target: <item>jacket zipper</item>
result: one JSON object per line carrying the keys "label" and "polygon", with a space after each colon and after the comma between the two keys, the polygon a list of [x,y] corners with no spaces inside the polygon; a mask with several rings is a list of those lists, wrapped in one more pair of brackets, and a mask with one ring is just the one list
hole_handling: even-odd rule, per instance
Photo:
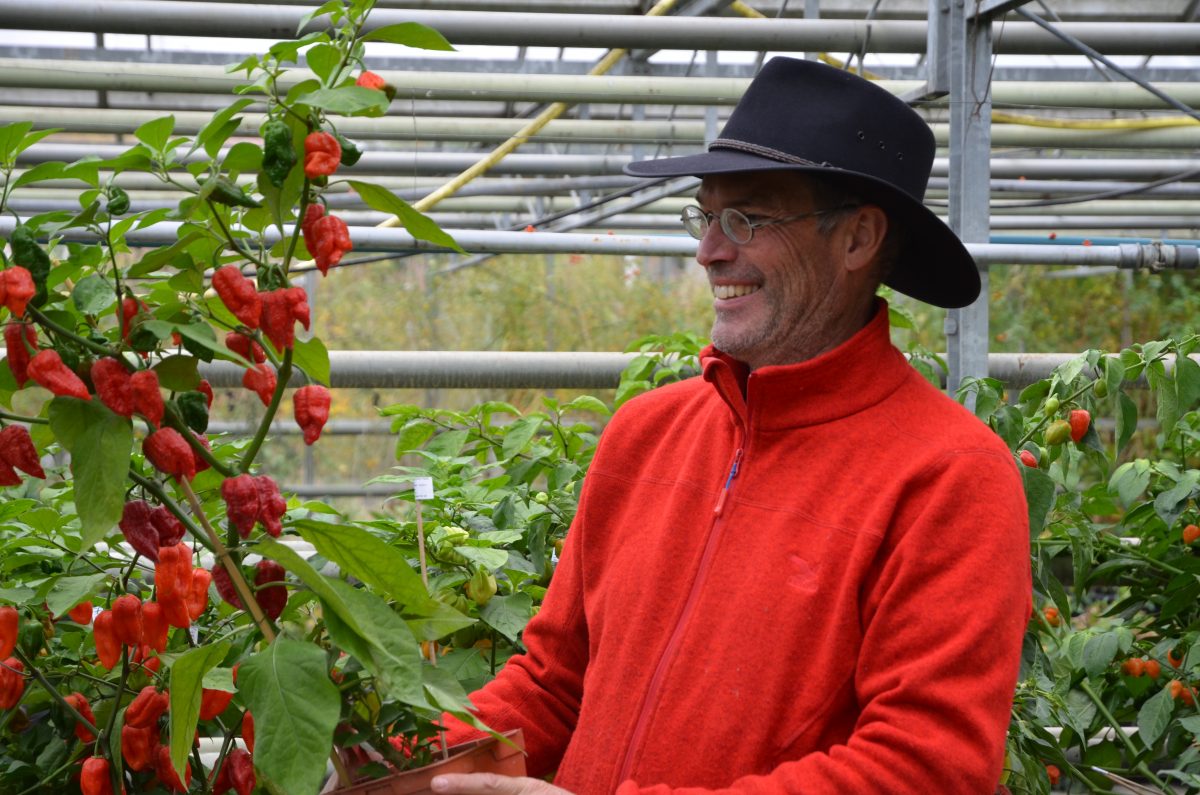
{"label": "jacket zipper", "polygon": [[669,661],[673,658],[685,627],[688,623],[702,585],[705,581],[720,534],[721,517],[727,497],[739,472],[743,455],[743,448],[738,446],[731,467],[713,512],[714,518],[690,592],[652,676],[642,707],[630,739],[616,785],[630,779],[634,752],[640,745],[647,729],[650,706],[655,702]]}

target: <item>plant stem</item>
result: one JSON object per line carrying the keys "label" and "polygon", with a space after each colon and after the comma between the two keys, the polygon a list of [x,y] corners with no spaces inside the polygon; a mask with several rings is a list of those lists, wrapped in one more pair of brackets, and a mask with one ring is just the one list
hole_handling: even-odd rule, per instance
{"label": "plant stem", "polygon": [[16,648],[13,653],[25,666],[28,671],[53,700],[57,702],[80,723],[95,735],[100,735],[100,728],[88,720],[65,699],[25,654],[20,648]]}
{"label": "plant stem", "polygon": [[[1041,418],[1017,443],[1015,447],[1019,450],[1028,441],[1051,419],[1051,416],[1047,415]],[[1088,384],[1070,395],[1061,402],[1063,403],[1069,403],[1091,388],[1090,381]]]}
{"label": "plant stem", "polygon": [[1097,535],[1103,542],[1120,550],[1122,554],[1135,558],[1153,567],[1174,575],[1186,574],[1184,571],[1178,568],[1140,552],[1129,548],[1125,545],[1121,544],[1117,539],[1104,535]]}
{"label": "plant stem", "polygon": [[226,477],[232,477],[235,473],[232,469],[216,459],[212,452],[201,443],[174,410],[168,408],[164,414],[168,425],[178,431],[195,453],[213,469]]}
{"label": "plant stem", "polygon": [[30,305],[26,311],[37,323],[59,335],[70,339],[85,348],[99,355],[119,358],[119,353],[108,347],[95,342],[63,327],[51,320],[38,309]]}
{"label": "plant stem", "polygon": [[285,350],[283,359],[277,371],[277,384],[269,405],[252,441],[245,451],[239,468],[242,473],[249,473],[252,463],[264,441],[281,402],[283,392],[290,378],[292,367],[293,347]]}
{"label": "plant stem", "polygon": [[[1080,687],[1088,696],[1122,742],[1127,752],[1133,759],[1137,759],[1139,753],[1118,722],[1090,685],[1086,679],[1081,682]],[[1173,792],[1163,781],[1154,774],[1144,762],[1138,761],[1133,768],[1149,779],[1161,790],[1169,795]]]}
{"label": "plant stem", "polygon": [[211,551],[213,550],[204,534],[183,510],[166,492],[156,481],[145,478],[130,467],[129,477],[145,490],[149,492],[177,518],[182,522],[193,538]]}
{"label": "plant stem", "polygon": [[22,422],[32,424],[49,424],[49,420],[44,418],[23,416],[2,411],[0,411],[0,419]]}

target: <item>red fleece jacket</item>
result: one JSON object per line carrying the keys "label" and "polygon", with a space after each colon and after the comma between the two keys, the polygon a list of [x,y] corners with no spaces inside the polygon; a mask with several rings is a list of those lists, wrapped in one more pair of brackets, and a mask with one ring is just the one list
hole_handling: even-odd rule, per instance
{"label": "red fleece jacket", "polygon": [[889,342],[886,306],[869,325],[842,346],[812,361],[751,372],[713,349],[702,354],[704,377],[665,387],[629,402],[610,422],[585,482],[579,511],[542,610],[525,631],[526,654],[512,659],[496,679],[472,697],[483,720],[496,729],[523,728],[532,776],[557,771],[555,784],[583,795],[719,791],[746,793],[992,793],[999,779],[1023,633],[1032,607],[1027,510],[1013,455],[985,425],[927,383]]}

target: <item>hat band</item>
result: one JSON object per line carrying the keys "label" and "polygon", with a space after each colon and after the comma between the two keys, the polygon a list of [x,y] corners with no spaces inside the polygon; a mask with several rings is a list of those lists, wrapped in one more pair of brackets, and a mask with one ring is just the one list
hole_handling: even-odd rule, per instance
{"label": "hat band", "polygon": [[709,150],[719,148],[736,150],[764,157],[776,161],[800,165],[829,166],[827,162],[819,163],[784,152],[773,148],[734,139],[722,138],[717,138],[709,146]]}

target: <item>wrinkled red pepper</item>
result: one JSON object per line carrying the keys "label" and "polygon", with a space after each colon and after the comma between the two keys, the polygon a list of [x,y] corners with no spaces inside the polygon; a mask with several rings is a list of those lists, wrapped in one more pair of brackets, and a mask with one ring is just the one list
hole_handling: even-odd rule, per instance
{"label": "wrinkled red pepper", "polygon": [[15,318],[24,315],[28,303],[36,293],[36,288],[32,275],[29,270],[19,265],[14,265],[0,272],[0,302],[6,306]]}
{"label": "wrinkled red pepper", "polygon": [[170,749],[165,745],[159,745],[156,751],[155,770],[158,781],[171,791],[186,793],[190,784],[191,774],[190,761],[185,762],[184,776],[182,781],[176,772],[171,761]]}
{"label": "wrinkled red pepper", "polygon": [[25,690],[24,667],[20,660],[15,657],[7,657],[0,666],[0,709],[11,709],[19,703]]}
{"label": "wrinkled red pepper", "polygon": [[242,383],[245,388],[255,392],[259,397],[264,406],[269,406],[277,384],[277,377],[275,372],[268,364],[260,363],[251,369],[247,369],[243,374]]}
{"label": "wrinkled red pepper", "polygon": [[121,653],[121,643],[115,632],[113,612],[106,609],[97,615],[93,622],[93,637],[100,665],[106,669],[111,669],[120,661]]}
{"label": "wrinkled red pepper", "polygon": [[31,350],[36,352],[38,341],[36,331],[32,324],[20,323],[9,323],[5,325],[4,334],[6,349],[6,361],[18,386],[22,388],[29,379],[27,369],[32,356]]}
{"label": "wrinkled red pepper", "polygon": [[306,136],[304,143],[305,152],[304,163],[305,176],[310,179],[332,175],[338,168],[342,154],[340,145],[333,135],[323,132],[314,132]]}
{"label": "wrinkled red pepper", "polygon": [[251,337],[240,333],[231,331],[226,334],[224,342],[227,348],[252,363],[261,363],[266,361],[266,353],[262,346]]}
{"label": "wrinkled red pepper", "polygon": [[207,569],[195,567],[192,571],[187,600],[188,615],[193,621],[199,618],[207,608],[208,602],[208,590],[212,580],[212,575]]}
{"label": "wrinkled red pepper", "polygon": [[[95,716],[87,699],[80,692],[74,692],[64,697],[64,701],[73,708],[94,727],[96,723]],[[75,720],[74,733],[81,742],[86,743],[94,742],[95,734],[83,723]]]}
{"label": "wrinkled red pepper", "polygon": [[45,479],[45,473],[41,465],[37,451],[29,432],[23,425],[9,425],[0,430],[0,459],[11,466],[35,477]]}
{"label": "wrinkled red pepper", "polygon": [[278,537],[282,531],[281,520],[287,509],[286,501],[282,497],[277,483],[270,476],[262,475],[255,478],[255,482],[258,493],[258,518],[262,523],[267,533],[273,537]]}
{"label": "wrinkled red pepper", "polygon": [[135,647],[141,644],[143,635],[142,618],[142,604],[140,599],[132,594],[124,594],[113,601],[111,610],[113,617],[113,625],[115,636],[121,643],[131,647]]}
{"label": "wrinkled red pepper", "polygon": [[191,480],[196,474],[195,462],[192,450],[187,441],[173,428],[166,427],[158,429],[147,436],[143,442],[143,452],[146,458],[155,468],[164,473],[173,476],[178,480]]}
{"label": "wrinkled red pepper", "polygon": [[164,612],[160,604],[154,601],[147,601],[142,604],[142,618],[143,634],[141,643],[152,648],[158,653],[162,653],[166,651],[169,628]]}
{"label": "wrinkled red pepper", "polygon": [[259,327],[261,305],[258,292],[253,282],[244,276],[236,265],[229,264],[219,268],[212,277],[213,288],[231,313],[246,326],[252,329]]}
{"label": "wrinkled red pepper", "polygon": [[218,594],[225,602],[238,609],[245,609],[231,576],[226,568],[218,562],[211,568],[212,580],[216,587]]}
{"label": "wrinkled red pepper", "polygon": [[242,538],[248,537],[258,519],[259,513],[259,500],[258,489],[253,476],[245,473],[232,478],[227,478],[221,485],[221,494],[226,504],[226,516]]}
{"label": "wrinkled red pepper", "polygon": [[278,619],[287,603],[287,591],[284,584],[285,576],[285,571],[281,565],[271,560],[263,559],[256,566],[255,584],[257,588],[255,598],[265,614],[273,620]]}
{"label": "wrinkled red pepper", "polygon": [[139,728],[131,726],[127,723],[122,727],[121,738],[121,752],[127,767],[133,771],[140,772],[152,769],[154,765],[154,751],[160,743],[160,732],[157,726]]}
{"label": "wrinkled red pepper", "polygon": [[246,750],[239,748],[234,748],[229,753],[222,764],[213,784],[213,795],[223,795],[232,789],[239,795],[250,795],[257,783],[251,755]]}
{"label": "wrinkled red pepper", "polygon": [[306,445],[311,445],[319,439],[324,425],[328,420],[331,406],[331,396],[329,390],[322,385],[312,384],[297,389],[293,396],[294,417],[303,434]]}
{"label": "wrinkled red pepper", "polygon": [[37,383],[56,395],[73,397],[83,400],[90,400],[90,395],[84,382],[69,368],[65,364],[58,353],[50,348],[39,352],[30,360],[27,369],[28,376]]}
{"label": "wrinkled red pepper", "polygon": [[148,420],[154,428],[158,428],[164,415],[165,407],[160,388],[158,376],[153,370],[139,370],[130,377],[130,383],[134,410]]}
{"label": "wrinkled red pepper", "polygon": [[158,535],[158,543],[159,547],[178,545],[186,533],[185,525],[167,508],[160,505],[151,510],[149,518]]}
{"label": "wrinkled red pepper", "polygon": [[15,647],[19,636],[20,615],[14,606],[0,606],[0,657],[6,657],[10,655]]}
{"label": "wrinkled red pepper", "polygon": [[136,552],[154,562],[158,561],[158,550],[160,546],[159,534],[152,521],[152,510],[149,504],[142,500],[134,500],[126,503],[118,525],[125,539]]}
{"label": "wrinkled red pepper", "polygon": [[105,406],[116,414],[128,418],[132,416],[134,405],[129,371],[119,360],[109,357],[96,359],[91,368],[91,376],[97,395]]}
{"label": "wrinkled red pepper", "polygon": [[169,707],[169,694],[165,691],[160,691],[152,685],[146,685],[130,703],[126,709],[124,719],[125,725],[140,729],[157,728],[157,722]]}
{"label": "wrinkled red pepper", "polygon": [[305,290],[299,287],[290,287],[261,293],[262,309],[261,323],[263,332],[277,349],[281,351],[293,347],[295,334],[294,326],[298,320],[307,331],[310,323],[310,311]]}
{"label": "wrinkled red pepper", "polygon": [[[310,220],[308,213],[302,226],[302,231],[305,245],[322,275],[327,275],[329,268],[337,266],[345,253],[354,249],[347,224],[341,219],[331,215],[321,215]],[[320,211],[320,205],[309,206],[310,212],[315,206]]]}

